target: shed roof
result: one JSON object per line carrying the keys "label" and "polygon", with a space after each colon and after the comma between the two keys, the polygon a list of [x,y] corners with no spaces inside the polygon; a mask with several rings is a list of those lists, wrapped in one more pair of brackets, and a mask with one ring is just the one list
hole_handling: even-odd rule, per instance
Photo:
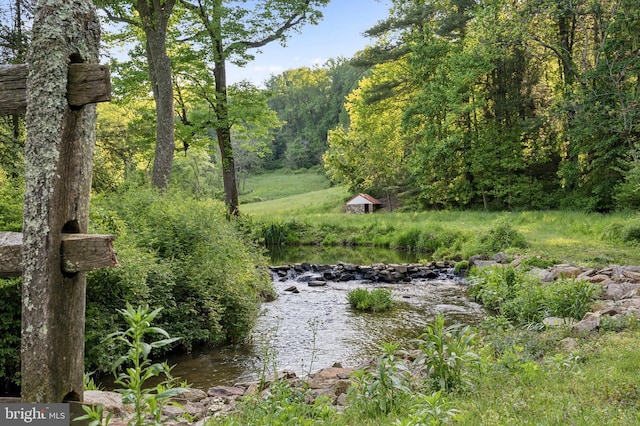
{"label": "shed roof", "polygon": [[367,194],[360,193],[349,200],[344,204],[351,205],[372,204],[377,205],[381,205],[382,203],[373,197]]}

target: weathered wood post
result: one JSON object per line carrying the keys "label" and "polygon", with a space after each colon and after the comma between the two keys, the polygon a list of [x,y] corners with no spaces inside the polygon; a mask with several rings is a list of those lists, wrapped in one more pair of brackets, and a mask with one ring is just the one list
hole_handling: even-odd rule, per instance
{"label": "weathered wood post", "polygon": [[22,337],[21,348],[22,400],[26,402],[56,402],[79,401],[83,398],[85,304],[86,272],[63,272],[61,256],[62,233],[87,233],[89,202],[94,150],[96,109],[93,104],[70,108],[67,99],[69,63],[98,63],[100,27],[95,9],[90,0],[39,0],[33,25],[32,42],[28,57],[25,164],[26,190],[25,194],[22,257],[23,294],[22,305]]}

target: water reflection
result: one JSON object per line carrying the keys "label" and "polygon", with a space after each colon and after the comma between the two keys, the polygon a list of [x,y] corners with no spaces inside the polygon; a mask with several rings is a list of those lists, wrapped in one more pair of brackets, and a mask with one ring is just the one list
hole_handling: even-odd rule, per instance
{"label": "water reflection", "polygon": [[296,263],[301,263],[305,262],[315,264],[335,264],[339,262],[344,262],[359,265],[369,265],[375,263],[413,263],[417,262],[421,259],[428,258],[428,254],[374,247],[354,247],[332,246],[269,246],[268,250],[272,265]]}

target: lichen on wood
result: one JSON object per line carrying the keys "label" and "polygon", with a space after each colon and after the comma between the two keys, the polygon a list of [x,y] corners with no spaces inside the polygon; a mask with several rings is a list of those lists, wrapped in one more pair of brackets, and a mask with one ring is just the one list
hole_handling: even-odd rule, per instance
{"label": "lichen on wood", "polygon": [[62,230],[68,222],[76,224],[77,232],[86,232],[88,221],[89,198],[95,137],[95,105],[88,105],[74,111],[68,107],[66,95],[68,64],[72,62],[98,63],[100,27],[95,9],[89,0],[40,0],[36,7],[28,63],[25,162],[25,176],[26,182],[23,233],[22,399],[29,402],[61,402],[70,395],[82,395],[83,376],[85,283],[85,273],[79,273],[70,278],[62,275],[60,252]]}

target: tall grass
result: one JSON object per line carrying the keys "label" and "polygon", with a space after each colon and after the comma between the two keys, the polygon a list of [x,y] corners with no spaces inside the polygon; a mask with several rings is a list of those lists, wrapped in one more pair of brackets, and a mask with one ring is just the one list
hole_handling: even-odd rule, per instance
{"label": "tall grass", "polygon": [[[251,216],[257,223],[286,223],[294,220],[307,226],[304,230],[298,227],[294,236],[295,244],[364,245],[383,247],[398,247],[426,253],[438,259],[455,259],[478,253],[502,250],[512,254],[533,254],[564,262],[586,265],[627,264],[640,265],[640,250],[636,249],[640,242],[640,214],[636,212],[625,212],[605,214],[570,211],[535,211],[513,212],[459,211],[397,212],[380,211],[374,214],[362,215],[343,214],[343,204],[352,195],[343,187],[330,187],[324,177],[316,170],[294,173],[273,172],[253,177],[256,186],[254,192],[266,201],[241,204],[241,213]],[[488,245],[491,232],[494,242],[500,243],[496,237],[509,237],[509,244]],[[512,230],[522,239],[513,239]],[[478,239],[485,235],[484,243]]]}

